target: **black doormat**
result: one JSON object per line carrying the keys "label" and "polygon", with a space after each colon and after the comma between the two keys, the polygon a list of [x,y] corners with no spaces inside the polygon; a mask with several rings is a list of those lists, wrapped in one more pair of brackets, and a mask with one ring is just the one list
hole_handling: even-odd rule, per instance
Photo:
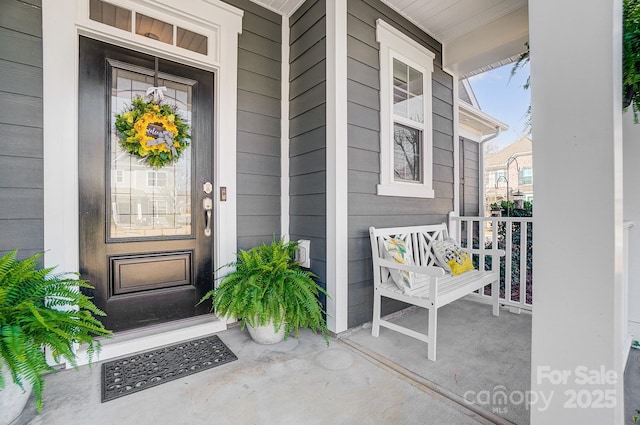
{"label": "black doormat", "polygon": [[193,340],[111,361],[102,364],[102,402],[108,401],[152,387],[170,381],[237,360],[236,355],[222,342],[218,336],[214,336]]}

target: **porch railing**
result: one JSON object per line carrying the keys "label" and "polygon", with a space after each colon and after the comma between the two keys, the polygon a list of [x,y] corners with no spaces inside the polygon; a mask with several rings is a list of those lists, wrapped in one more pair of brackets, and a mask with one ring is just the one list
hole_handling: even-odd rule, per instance
{"label": "porch railing", "polygon": [[[501,304],[517,309],[532,310],[533,299],[532,252],[532,241],[533,217],[476,217],[466,216],[460,217],[451,212],[449,219],[449,229],[452,236],[460,241],[462,247],[479,247],[480,243],[505,250],[506,254],[501,260],[500,269],[501,280],[500,289]],[[489,302],[492,290],[488,286],[473,295]],[[475,255],[474,262],[477,267],[490,264],[491,257]]]}

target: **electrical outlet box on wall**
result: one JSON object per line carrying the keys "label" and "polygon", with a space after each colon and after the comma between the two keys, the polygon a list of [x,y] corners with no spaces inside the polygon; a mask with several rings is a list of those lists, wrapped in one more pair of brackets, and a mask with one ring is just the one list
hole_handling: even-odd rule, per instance
{"label": "electrical outlet box on wall", "polygon": [[310,240],[298,240],[299,245],[296,251],[296,260],[300,265],[302,267],[307,268],[311,268],[310,257]]}

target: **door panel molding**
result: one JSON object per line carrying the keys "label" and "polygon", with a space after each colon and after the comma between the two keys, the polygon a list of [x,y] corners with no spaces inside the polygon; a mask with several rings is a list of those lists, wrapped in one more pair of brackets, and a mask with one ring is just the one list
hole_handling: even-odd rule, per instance
{"label": "door panel molding", "polygon": [[162,288],[177,287],[187,285],[193,285],[192,267],[193,263],[193,251],[185,252],[163,253],[150,253],[119,256],[109,256],[108,265],[109,263],[110,287],[112,296],[144,291],[150,288]]}

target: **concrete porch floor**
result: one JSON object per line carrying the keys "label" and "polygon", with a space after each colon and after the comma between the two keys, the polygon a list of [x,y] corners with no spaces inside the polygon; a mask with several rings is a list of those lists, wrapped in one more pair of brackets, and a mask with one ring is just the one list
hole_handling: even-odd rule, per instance
{"label": "concrete porch floor", "polygon": [[[525,314],[515,315],[503,309],[499,318],[492,317],[490,306],[463,299],[440,310],[437,363],[426,360],[426,344],[384,328],[377,339],[372,337],[368,326],[350,331],[326,347],[321,337],[303,330],[298,339],[292,338],[273,346],[261,346],[252,342],[247,332],[236,326],[217,334],[238,357],[236,361],[105,403],[100,403],[100,363],[46,376],[43,413],[38,416],[30,405],[15,425],[30,424],[56,425],[133,423],[141,425],[152,424],[363,424],[529,424],[527,405],[488,405],[474,395],[484,390],[524,391],[529,388],[531,315]],[[391,320],[420,329],[426,328],[426,316],[422,310],[413,308],[395,315]],[[640,372],[635,386],[640,390]],[[475,405],[468,404],[464,398],[474,400]]]}

